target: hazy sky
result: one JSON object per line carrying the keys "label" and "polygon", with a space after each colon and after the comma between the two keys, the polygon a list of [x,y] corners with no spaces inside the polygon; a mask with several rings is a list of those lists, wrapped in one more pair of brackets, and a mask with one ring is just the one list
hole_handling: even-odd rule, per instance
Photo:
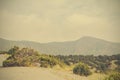
{"label": "hazy sky", "polygon": [[0,0],[0,37],[3,38],[13,40],[25,40],[41,42],[63,41],[75,40],[81,38],[79,37],[87,36],[91,36],[115,42],[120,42],[120,15],[120,11],[119,7],[120,3],[120,0]]}

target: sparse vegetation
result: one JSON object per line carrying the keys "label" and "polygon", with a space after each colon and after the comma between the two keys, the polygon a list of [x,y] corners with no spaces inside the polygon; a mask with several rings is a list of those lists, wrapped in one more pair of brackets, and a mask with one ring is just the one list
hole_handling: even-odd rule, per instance
{"label": "sparse vegetation", "polygon": [[8,52],[4,51],[0,51],[0,54],[6,54]]}
{"label": "sparse vegetation", "polygon": [[119,65],[120,54],[116,55],[112,55],[112,56],[101,55],[97,56],[89,55],[86,56],[82,55],[70,55],[66,56],[62,55],[57,55],[57,57],[67,65],[69,66],[72,65],[76,64],[80,62],[82,62],[90,66],[92,70],[94,67],[95,71],[95,72],[106,73],[111,70],[115,70],[113,67],[112,69],[109,67],[112,67],[110,66],[114,64],[110,63],[114,60],[117,60],[117,62],[115,62],[115,65],[118,67],[115,69],[119,71],[120,70]]}
{"label": "sparse vegetation", "polygon": [[[15,46],[14,47],[7,51],[1,51],[1,54],[9,54],[10,56],[3,62],[3,66],[5,67],[22,66],[29,67],[33,66],[37,67],[54,68],[55,66],[58,67],[66,69],[67,68],[63,68],[67,65],[68,69],[69,67],[71,71],[72,70],[74,74],[82,76],[88,76],[95,72],[106,73],[105,75],[109,75],[107,74],[111,71],[115,72],[115,73],[110,75],[103,80],[116,80],[120,77],[118,77],[120,73],[119,74],[120,70],[120,54],[116,55],[108,56],[105,55],[101,56],[102,55],[97,56],[89,55],[85,56],[81,55],[70,55],[66,56],[62,55],[58,55],[54,56],[54,55],[41,54],[36,51],[33,49],[28,48],[24,48],[20,49],[19,47]],[[115,67],[111,67],[112,64],[113,66],[113,63]],[[93,70],[94,68],[94,72]]]}
{"label": "sparse vegetation", "polygon": [[113,72],[113,73],[109,75],[109,76],[104,79],[105,80],[120,80],[120,73],[118,72]]}

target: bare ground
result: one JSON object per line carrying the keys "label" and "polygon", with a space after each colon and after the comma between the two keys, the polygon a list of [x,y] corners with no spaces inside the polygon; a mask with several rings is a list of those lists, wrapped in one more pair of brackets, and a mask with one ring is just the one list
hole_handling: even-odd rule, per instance
{"label": "bare ground", "polygon": [[84,77],[77,75],[73,74],[72,71],[58,70],[48,68],[44,68],[30,67],[11,67],[7,68],[0,68],[0,80],[102,80],[103,76],[102,74],[95,74],[95,73],[92,75],[88,77]]}

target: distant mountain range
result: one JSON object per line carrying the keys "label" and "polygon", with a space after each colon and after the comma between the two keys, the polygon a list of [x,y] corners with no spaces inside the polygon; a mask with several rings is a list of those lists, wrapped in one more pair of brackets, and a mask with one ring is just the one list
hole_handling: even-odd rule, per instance
{"label": "distant mountain range", "polygon": [[0,51],[4,51],[8,50],[14,46],[25,47],[32,48],[40,52],[41,53],[49,54],[60,55],[58,54],[63,55],[107,55],[120,54],[120,43],[116,43],[107,41],[100,39],[92,37],[86,36],[74,41],[58,42],[42,43],[35,42],[29,41],[16,41],[8,40],[0,38]]}

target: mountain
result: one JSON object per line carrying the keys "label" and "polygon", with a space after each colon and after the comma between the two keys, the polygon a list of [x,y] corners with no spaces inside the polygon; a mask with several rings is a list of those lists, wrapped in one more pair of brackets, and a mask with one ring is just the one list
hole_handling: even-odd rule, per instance
{"label": "mountain", "polygon": [[49,54],[60,55],[58,54],[63,55],[107,55],[120,54],[120,43],[116,43],[107,41],[100,39],[92,37],[86,36],[84,37],[83,37],[77,40],[73,41],[58,42],[42,43],[35,42],[29,41],[16,41],[8,40],[0,38],[0,51],[2,51],[9,50],[11,47],[16,46],[23,47],[27,47],[32,48],[38,51],[40,51],[40,53],[44,53]]}

